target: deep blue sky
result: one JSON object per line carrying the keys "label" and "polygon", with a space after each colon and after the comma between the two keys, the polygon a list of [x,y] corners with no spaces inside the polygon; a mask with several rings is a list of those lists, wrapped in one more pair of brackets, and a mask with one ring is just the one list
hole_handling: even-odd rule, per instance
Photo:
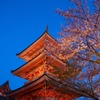
{"label": "deep blue sky", "polygon": [[11,74],[11,70],[13,70],[19,67],[23,64],[25,63],[25,62],[17,57],[16,58],[16,53],[19,53],[39,37],[45,30],[46,25],[48,25],[49,29],[49,33],[55,38],[56,38],[58,33],[61,29],[61,24],[65,23],[64,22],[63,18],[54,12],[58,8],[63,9],[67,9],[70,5],[67,0],[0,0],[0,85],[4,83],[5,81],[9,80],[10,85],[11,89],[15,89],[23,85],[24,84],[24,80],[15,76]]}

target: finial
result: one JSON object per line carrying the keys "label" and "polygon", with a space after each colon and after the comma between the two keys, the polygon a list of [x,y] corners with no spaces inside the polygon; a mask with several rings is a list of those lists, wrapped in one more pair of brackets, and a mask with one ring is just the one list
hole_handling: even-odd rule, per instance
{"label": "finial", "polygon": [[46,25],[46,31],[44,31],[48,33],[48,25]]}

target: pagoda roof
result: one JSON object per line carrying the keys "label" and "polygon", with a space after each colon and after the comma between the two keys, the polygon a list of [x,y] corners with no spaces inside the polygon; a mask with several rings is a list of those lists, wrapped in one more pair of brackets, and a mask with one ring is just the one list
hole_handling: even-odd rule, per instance
{"label": "pagoda roof", "polygon": [[1,85],[0,86],[0,90],[3,90],[1,89],[7,88],[8,92],[9,91],[11,90],[9,85],[9,81],[7,81]]}
{"label": "pagoda roof", "polygon": [[[62,66],[66,66],[66,63],[65,63],[58,58],[58,57],[52,55],[48,55],[46,52],[48,51],[43,51],[45,52],[41,52],[41,54],[40,54],[36,57],[27,62],[23,65],[16,69],[11,71],[14,75],[27,79],[27,78],[24,77],[28,74],[30,74],[30,72],[31,72],[36,68],[40,66],[45,62],[51,65],[51,66],[55,66],[59,68],[64,67]],[[52,63],[51,61],[52,59]]]}
{"label": "pagoda roof", "polygon": [[6,99],[6,93],[11,91],[9,85],[9,81],[7,81],[1,85],[0,88],[0,100],[3,99],[1,100]]}
{"label": "pagoda roof", "polygon": [[35,50],[40,49],[39,46],[42,47],[44,46],[42,45],[46,45],[45,42],[46,42],[45,39],[55,44],[58,44],[58,40],[57,42],[48,32],[46,28],[46,31],[35,41],[22,51],[16,55],[19,56],[17,57],[24,59],[22,60],[29,61],[30,59],[26,57],[30,56],[27,54],[34,53],[34,51],[37,51]]}
{"label": "pagoda roof", "polygon": [[65,93],[70,94],[74,93],[78,96],[80,96],[80,94],[75,91],[74,91],[71,89],[66,86],[68,85],[64,85],[64,87],[59,87],[62,85],[61,80],[60,82],[57,78],[53,77],[51,77],[53,76],[46,73],[45,73],[39,77],[35,80],[30,82],[23,86],[15,90],[11,91],[8,93],[7,94],[8,97],[14,96],[22,94],[22,95],[25,94],[29,93],[30,92],[36,92],[36,91],[41,89],[42,87],[43,89],[43,86],[47,85],[45,86],[49,85],[51,87],[57,87],[54,89],[64,94],[67,94]]}

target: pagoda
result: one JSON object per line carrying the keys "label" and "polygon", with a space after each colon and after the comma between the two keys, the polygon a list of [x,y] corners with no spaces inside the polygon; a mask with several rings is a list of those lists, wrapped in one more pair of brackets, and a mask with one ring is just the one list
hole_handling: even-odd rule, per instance
{"label": "pagoda", "polygon": [[27,81],[23,86],[15,90],[11,91],[8,94],[7,92],[7,97],[11,99],[9,100],[71,100],[79,95],[75,93],[73,91],[67,90],[66,86],[64,87],[60,86],[62,85],[60,81],[54,73],[52,73],[53,67],[55,66],[59,68],[66,66],[66,65],[58,56],[51,52],[49,48],[48,49],[48,44],[52,44],[53,48],[54,47],[58,46],[59,43],[51,36],[48,34],[48,30],[46,27],[46,31],[34,42],[21,52],[17,54],[18,57],[26,61],[26,63],[15,70],[12,71],[12,75],[13,74],[19,77],[26,79]]}

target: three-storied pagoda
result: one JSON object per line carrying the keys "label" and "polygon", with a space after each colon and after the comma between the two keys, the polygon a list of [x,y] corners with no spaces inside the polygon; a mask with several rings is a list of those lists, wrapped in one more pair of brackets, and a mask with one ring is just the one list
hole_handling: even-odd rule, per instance
{"label": "three-storied pagoda", "polygon": [[57,55],[52,54],[48,48],[47,44],[51,43],[54,47],[57,46],[58,46],[58,42],[48,34],[48,30],[46,28],[46,30],[40,38],[38,39],[28,47],[20,53],[16,55],[20,58],[21,58],[26,61],[26,63],[17,69],[12,71],[12,75],[13,74],[17,76],[25,79],[29,81],[25,83],[25,85],[19,88],[8,93],[7,92],[7,97],[8,97],[12,100],[71,100],[77,96],[79,96],[72,91],[67,90],[66,87],[61,87],[61,83],[57,78],[52,72],[53,68],[53,66],[59,67],[66,66],[66,65],[62,60],[57,57]]}

